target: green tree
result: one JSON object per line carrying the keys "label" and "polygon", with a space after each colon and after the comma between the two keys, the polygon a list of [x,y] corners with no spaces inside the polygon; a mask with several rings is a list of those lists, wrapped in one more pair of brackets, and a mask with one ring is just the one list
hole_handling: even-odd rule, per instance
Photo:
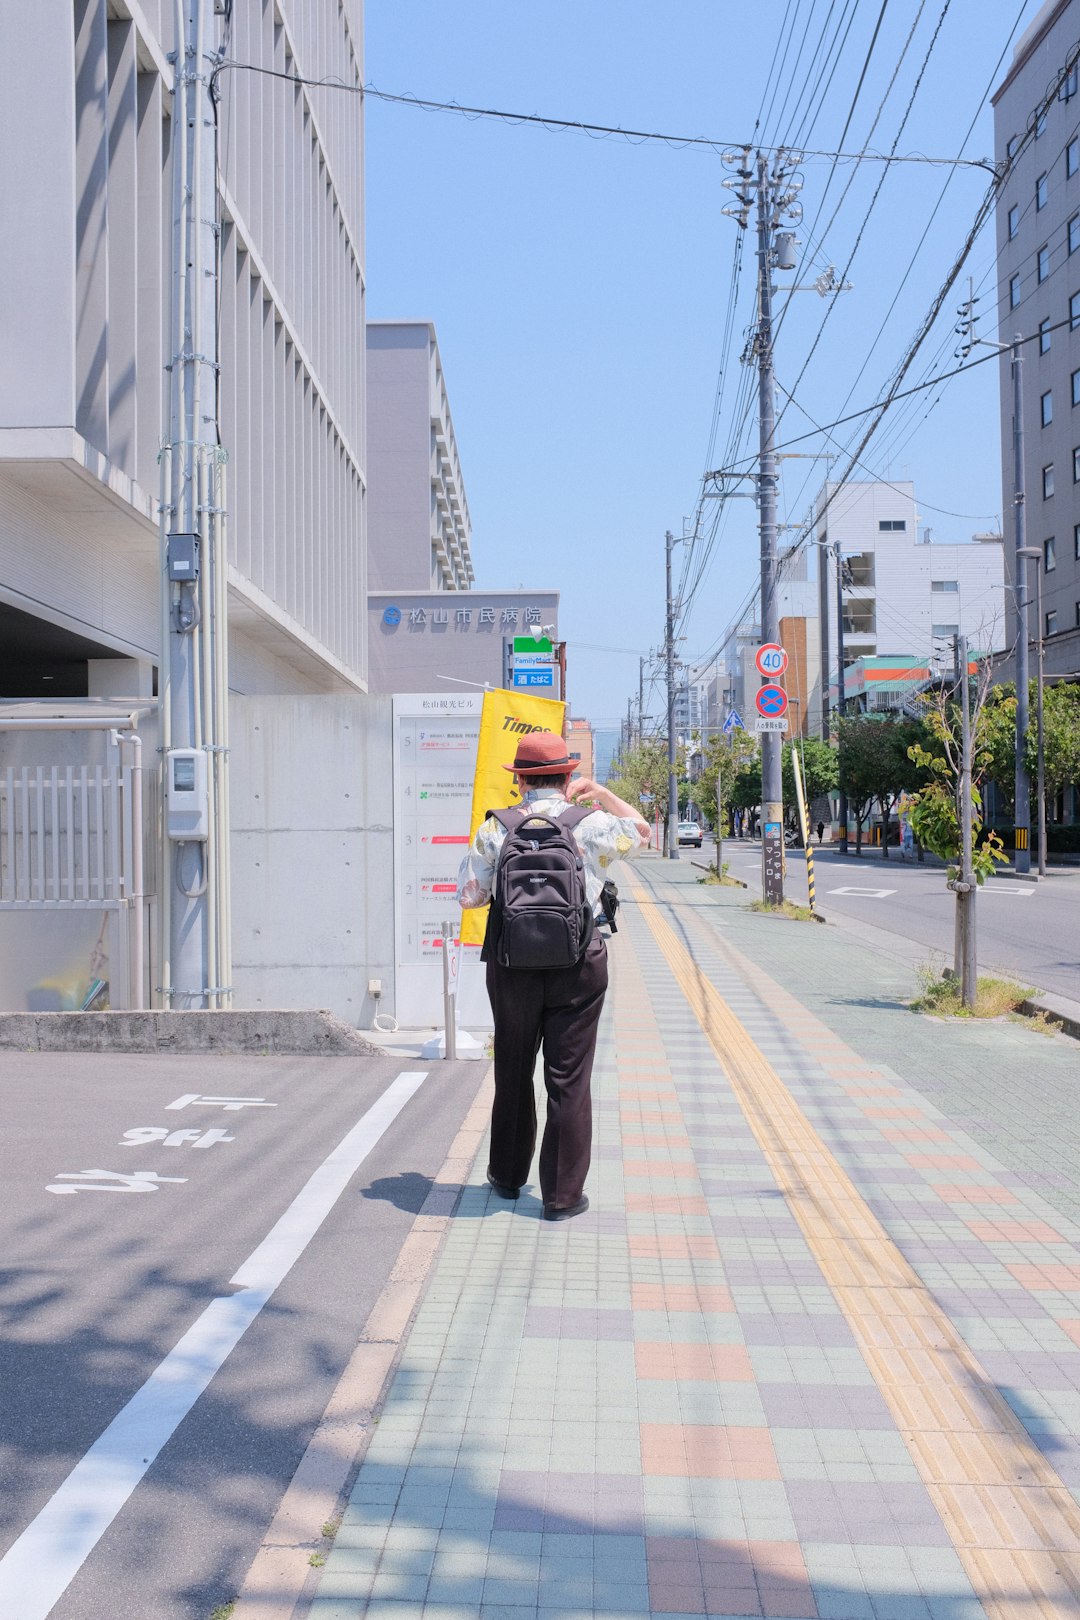
{"label": "green tree", "polygon": [[924,740],[923,723],[884,715],[860,715],[841,718],[839,732],[839,784],[847,796],[849,812],[856,821],[856,854],[861,855],[863,825],[874,802],[879,806],[882,823],[882,855],[888,859],[888,840],[891,811],[900,793],[913,791],[922,780],[921,768],[910,753],[912,746]]}
{"label": "green tree", "polygon": [[[1080,687],[1064,683],[1044,686],[1044,767],[1047,798],[1051,801],[1067,787],[1080,783]],[[985,774],[993,780],[1010,815],[1015,812],[1015,728],[1016,702],[1014,682],[991,687],[982,715],[981,749],[988,757],[984,766]],[[1029,723],[1025,738],[1025,759],[1031,785],[1031,811],[1034,818],[1037,786],[1037,685],[1030,682]]]}
{"label": "green tree", "polygon": [[[931,853],[950,863],[949,881],[956,880],[963,843],[960,810],[960,765],[962,758],[960,706],[953,694],[942,688],[935,707],[926,714],[922,737],[908,750],[924,781],[912,801],[912,827],[916,837]],[[995,864],[1007,858],[998,835],[984,831],[981,785],[1001,757],[1001,740],[1011,715],[1015,733],[1016,697],[998,687],[988,687],[989,668],[984,663],[976,677],[972,708],[972,807],[973,861],[976,879],[982,883],[993,874]]]}
{"label": "green tree", "polygon": [[[645,820],[652,821],[658,807],[661,821],[666,823],[668,807],[669,767],[666,739],[647,738],[625,750],[617,765],[617,773],[607,784],[621,798],[640,807]],[[676,766],[677,778],[685,773],[685,749],[677,749]]]}
{"label": "green tree", "polygon": [[[808,817],[813,800],[835,790],[838,780],[838,752],[831,744],[815,738],[799,738],[797,747],[802,760]],[[782,754],[782,793],[785,806],[796,807],[798,802],[795,781],[792,742],[785,742]]]}
{"label": "green tree", "polygon": [[732,792],[737,774],[757,757],[758,749],[756,738],[741,728],[737,728],[728,736],[710,738],[705,749],[705,762],[701,777],[696,785],[701,795],[696,801],[706,818],[714,827],[721,828],[725,825],[728,812],[733,805]]}

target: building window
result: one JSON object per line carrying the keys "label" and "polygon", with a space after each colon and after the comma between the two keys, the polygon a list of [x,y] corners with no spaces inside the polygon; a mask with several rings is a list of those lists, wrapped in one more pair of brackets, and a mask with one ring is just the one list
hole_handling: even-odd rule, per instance
{"label": "building window", "polygon": [[1053,537],[1044,540],[1043,545],[1043,564],[1045,573],[1052,571],[1056,568],[1056,562],[1055,541]]}
{"label": "building window", "polygon": [[1074,558],[1080,561],[1080,524],[1076,524],[1073,531],[1074,537]]}
{"label": "building window", "polygon": [[1015,239],[1018,233],[1019,217],[1019,210],[1018,205],[1014,205],[1008,210],[1007,221],[1008,239],[1011,240]]}
{"label": "building window", "polygon": [[[1051,424],[1053,417],[1052,391],[1046,391],[1041,395],[1040,404],[1041,425],[1045,427]],[[1080,379],[1080,370],[1073,373],[1073,390],[1074,404],[1077,399],[1077,384]]]}
{"label": "building window", "polygon": [[1075,253],[1080,246],[1080,214],[1070,217],[1067,228],[1068,250],[1069,254]]}
{"label": "building window", "polygon": [[1048,199],[1048,178],[1045,172],[1037,178],[1035,189],[1036,209],[1038,212],[1045,206]]}
{"label": "building window", "polygon": [[1074,447],[1073,454],[1073,483],[1080,482],[1080,446]]}
{"label": "building window", "polygon": [[879,532],[906,532],[906,520],[879,520]]}
{"label": "building window", "polygon": [[844,607],[844,635],[858,638],[873,637],[876,633],[876,603],[871,599],[846,601]]}
{"label": "building window", "polygon": [[1066,102],[1077,94],[1078,85],[1080,85],[1080,68],[1075,62],[1067,73],[1058,90],[1058,97],[1060,101]]}
{"label": "building window", "polygon": [[1017,307],[1021,300],[1021,279],[1019,274],[1015,274],[1010,278],[1009,285],[1009,305],[1010,309]]}
{"label": "building window", "polygon": [[846,584],[853,588],[875,586],[875,554],[872,550],[847,556],[843,559]]}
{"label": "building window", "polygon": [[1053,463],[1042,468],[1042,478],[1043,498],[1044,500],[1054,495],[1054,472]]}
{"label": "building window", "polygon": [[959,588],[957,580],[935,580],[931,582],[931,589],[933,593],[958,593]]}
{"label": "building window", "polygon": [[1056,634],[1058,614],[1056,610],[1051,610],[1046,612],[1044,634],[1048,637]]}
{"label": "building window", "polygon": [[1068,179],[1076,174],[1080,165],[1080,140],[1073,138],[1066,146],[1066,175]]}
{"label": "building window", "polygon": [[1035,133],[1036,139],[1040,138],[1045,132],[1047,125],[1047,115],[1045,109],[1036,114],[1035,125]]}
{"label": "building window", "polygon": [[1045,354],[1050,350],[1051,344],[1051,324],[1048,318],[1039,323],[1039,354]]}
{"label": "building window", "polygon": [[1080,628],[1080,601],[1077,601],[1075,605],[1075,616],[1076,626]]}
{"label": "building window", "polygon": [[959,633],[959,625],[946,623],[932,623],[932,635],[936,638],[942,639],[947,638],[951,638]]}
{"label": "building window", "polygon": [[1050,255],[1048,245],[1044,245],[1038,249],[1037,258],[1037,282],[1040,284],[1048,278],[1050,273]]}
{"label": "building window", "polygon": [[1080,369],[1071,373],[1071,378],[1072,402],[1074,406],[1080,403]]}
{"label": "building window", "polygon": [[1009,139],[1006,145],[1006,154],[1007,158],[1011,159],[1015,156],[1018,149],[1019,141],[1019,136],[1013,134]]}

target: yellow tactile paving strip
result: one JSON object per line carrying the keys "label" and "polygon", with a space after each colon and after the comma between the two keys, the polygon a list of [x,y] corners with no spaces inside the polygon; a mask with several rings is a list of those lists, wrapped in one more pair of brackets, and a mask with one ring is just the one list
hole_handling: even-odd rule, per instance
{"label": "yellow tactile paving strip", "polygon": [[898,1249],[757,1046],[639,884],[630,885],[650,929],[719,1059],[769,1166],[851,1328],[981,1602],[993,1620],[1075,1620],[1080,1608],[1080,1508],[925,1286]]}

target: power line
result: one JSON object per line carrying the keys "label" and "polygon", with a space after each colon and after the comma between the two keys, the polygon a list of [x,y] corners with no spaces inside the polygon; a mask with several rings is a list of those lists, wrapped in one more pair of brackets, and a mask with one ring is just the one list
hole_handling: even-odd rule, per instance
{"label": "power line", "polygon": [[[745,142],[605,125],[581,120],[566,120],[550,116],[474,106],[382,91],[370,83],[362,86],[351,85],[334,76],[311,78],[227,58],[215,67],[213,77],[226,70],[247,71],[309,88],[323,88],[422,110],[455,114],[471,120],[489,119],[513,126],[537,126],[553,131],[568,131],[601,138],[616,137],[636,145],[654,142],[673,148],[706,148],[719,156],[744,147]],[[863,150],[858,153],[817,149],[802,151],[801,157],[855,162],[916,163],[938,166],[978,167],[995,174],[995,166],[990,159],[955,159],[921,154],[886,154]],[[779,155],[781,147],[761,147],[761,151]]]}

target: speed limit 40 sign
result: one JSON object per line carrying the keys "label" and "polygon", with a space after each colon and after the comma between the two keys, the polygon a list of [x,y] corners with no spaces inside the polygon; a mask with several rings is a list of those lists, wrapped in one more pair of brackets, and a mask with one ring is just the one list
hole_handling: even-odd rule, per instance
{"label": "speed limit 40 sign", "polygon": [[765,643],[759,647],[755,656],[755,665],[758,673],[767,678],[774,678],[783,674],[788,666],[788,656],[783,647],[775,643]]}

